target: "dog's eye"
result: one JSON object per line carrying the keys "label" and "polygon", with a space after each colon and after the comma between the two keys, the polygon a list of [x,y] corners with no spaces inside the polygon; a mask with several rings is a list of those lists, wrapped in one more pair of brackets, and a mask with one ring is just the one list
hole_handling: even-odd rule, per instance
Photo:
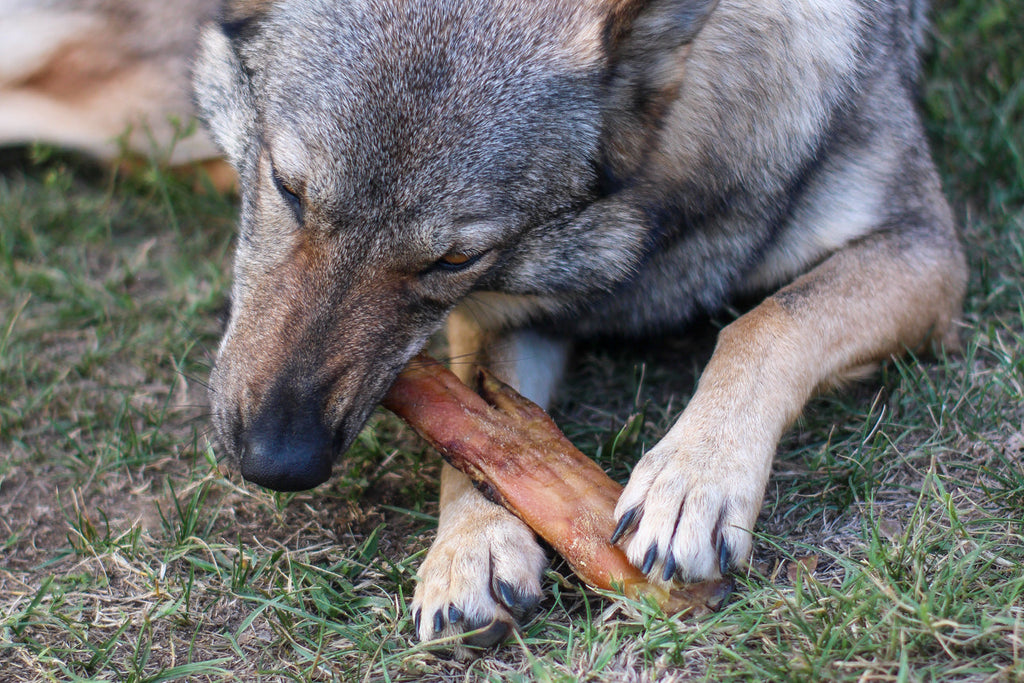
{"label": "dog's eye", "polygon": [[481,258],[485,252],[481,252],[476,254],[469,254],[462,252],[450,252],[438,260],[435,265],[439,269],[449,271],[458,271],[466,268],[477,262]]}
{"label": "dog's eye", "polygon": [[283,180],[276,171],[272,171],[272,176],[275,187],[286,201],[296,216],[298,222],[302,223],[303,211],[303,205],[302,200],[298,193],[287,184]]}

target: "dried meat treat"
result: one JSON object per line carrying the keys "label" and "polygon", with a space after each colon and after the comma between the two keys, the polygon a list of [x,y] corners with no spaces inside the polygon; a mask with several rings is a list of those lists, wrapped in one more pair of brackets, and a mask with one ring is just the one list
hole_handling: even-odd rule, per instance
{"label": "dried meat treat", "polygon": [[630,563],[623,552],[610,542],[615,526],[613,511],[622,489],[599,466],[574,447],[542,409],[482,370],[479,375],[480,394],[473,391],[437,361],[422,355],[411,361],[382,403],[433,445],[449,463],[467,474],[489,498],[511,510],[557,551],[585,583],[597,589],[618,590],[631,598],[650,597],[667,613],[704,613],[718,608],[729,594],[732,581],[724,579],[677,587],[654,583]]}

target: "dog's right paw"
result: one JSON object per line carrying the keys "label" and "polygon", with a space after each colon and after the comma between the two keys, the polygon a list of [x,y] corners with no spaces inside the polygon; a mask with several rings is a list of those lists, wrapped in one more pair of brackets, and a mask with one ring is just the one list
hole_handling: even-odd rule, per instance
{"label": "dog's right paw", "polygon": [[541,598],[540,578],[547,561],[532,531],[520,520],[502,508],[481,498],[469,505],[446,511],[444,523],[439,528],[438,536],[421,566],[412,604],[412,613],[417,634],[424,641],[466,634],[454,646],[488,647],[504,640],[516,626],[533,615]]}

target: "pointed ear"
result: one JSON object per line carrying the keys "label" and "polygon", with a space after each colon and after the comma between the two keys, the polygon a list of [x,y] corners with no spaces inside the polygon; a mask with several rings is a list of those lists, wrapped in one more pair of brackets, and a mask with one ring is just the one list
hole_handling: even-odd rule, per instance
{"label": "pointed ear", "polygon": [[205,122],[215,143],[221,148],[230,163],[239,171],[245,159],[247,146],[254,133],[256,116],[249,80],[236,49],[227,35],[223,25],[209,23],[202,27],[199,39],[199,47],[193,69],[193,85],[197,107],[201,117]]}
{"label": "pointed ear", "polygon": [[691,43],[696,37],[717,5],[719,0],[614,0],[610,4],[605,33],[606,48],[614,61],[633,56],[671,51]]}
{"label": "pointed ear", "polygon": [[684,79],[691,46],[711,16],[719,0],[612,0],[605,19],[605,52],[609,59],[610,84],[603,145],[606,179],[609,188],[618,187],[623,178],[631,177],[640,172],[649,147],[654,139],[652,135],[675,102]]}

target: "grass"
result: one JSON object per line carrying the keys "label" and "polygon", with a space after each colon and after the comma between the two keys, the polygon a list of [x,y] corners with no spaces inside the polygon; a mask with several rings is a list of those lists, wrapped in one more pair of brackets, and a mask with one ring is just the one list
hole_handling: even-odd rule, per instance
{"label": "grass", "polygon": [[[21,681],[440,680],[548,681],[689,680],[1024,680],[1024,62],[1021,0],[944,0],[936,7],[934,48],[927,62],[922,100],[935,152],[964,232],[972,268],[961,353],[940,359],[907,359],[888,365],[879,378],[815,401],[781,445],[760,525],[755,561],[726,609],[700,621],[665,617],[642,605],[612,603],[580,589],[558,563],[548,572],[542,612],[514,641],[472,662],[452,661],[441,647],[415,643],[406,606],[434,524],[438,460],[389,417],[377,416],[329,483],[312,493],[280,495],[253,488],[221,465],[209,444],[204,383],[228,285],[234,207],[231,201],[153,166],[126,175],[46,150],[4,152],[0,158],[0,561],[0,679]],[[639,454],[663,433],[689,394],[711,335],[702,332],[640,348],[584,347],[556,415],[568,434],[622,480]]]}

